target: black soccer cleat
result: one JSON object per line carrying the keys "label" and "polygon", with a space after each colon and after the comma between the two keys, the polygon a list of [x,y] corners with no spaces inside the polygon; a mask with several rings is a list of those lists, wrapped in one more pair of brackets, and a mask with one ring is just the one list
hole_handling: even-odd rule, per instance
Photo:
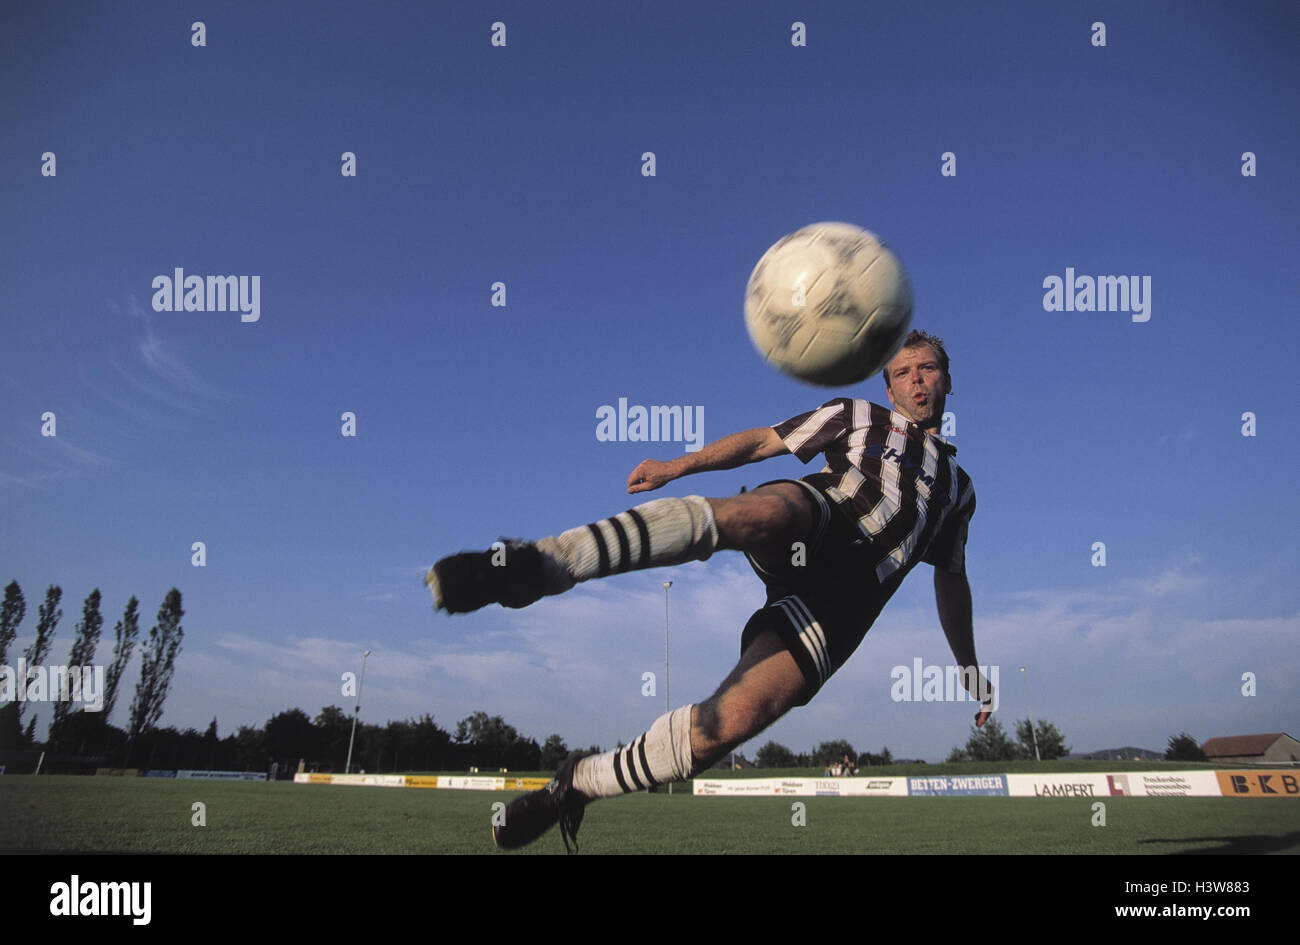
{"label": "black soccer cleat", "polygon": [[573,775],[578,759],[571,759],[562,764],[551,781],[543,788],[516,798],[505,808],[503,825],[492,825],[493,838],[498,847],[504,849],[516,849],[533,842],[558,822],[567,853],[578,853],[576,835],[581,824],[589,798],[573,787]]}
{"label": "black soccer cleat", "polygon": [[472,612],[494,602],[510,608],[522,608],[540,599],[546,592],[543,556],[534,544],[516,539],[502,539],[498,546],[483,552],[464,552],[441,559],[426,573],[425,582],[433,593],[435,609],[445,610],[449,614]]}

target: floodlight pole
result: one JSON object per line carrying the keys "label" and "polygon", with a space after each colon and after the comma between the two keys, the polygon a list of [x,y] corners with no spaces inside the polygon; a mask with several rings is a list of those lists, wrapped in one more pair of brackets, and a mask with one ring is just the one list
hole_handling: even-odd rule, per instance
{"label": "floodlight pole", "polygon": [[354,717],[351,729],[345,772],[350,774],[351,760],[357,720],[359,714],[362,688],[364,684],[364,677],[366,660],[371,653],[369,649],[363,652],[363,661],[361,675],[357,692],[357,699],[354,711]]}
{"label": "floodlight pole", "polygon": [[1036,736],[1036,726],[1033,719],[1032,710],[1027,679],[1026,667],[1022,666],[1018,668],[1025,682],[1029,719],[1031,727],[1031,732],[1035,753],[1036,761],[1042,762]]}
{"label": "floodlight pole", "polygon": [[[672,585],[672,581],[664,581],[663,586],[665,593],[665,709],[665,713],[670,712],[669,693],[669,633],[668,610],[668,590]],[[673,794],[673,785],[670,780],[668,787],[668,794]]]}

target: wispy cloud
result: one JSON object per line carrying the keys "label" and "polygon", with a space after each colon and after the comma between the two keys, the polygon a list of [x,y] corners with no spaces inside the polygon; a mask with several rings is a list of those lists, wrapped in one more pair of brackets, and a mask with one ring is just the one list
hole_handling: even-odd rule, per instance
{"label": "wispy cloud", "polygon": [[[138,390],[172,405],[191,410],[197,407],[178,397],[223,398],[228,394],[204,379],[192,365],[187,362],[174,342],[166,340],[155,328],[153,317],[134,293],[128,293],[120,303],[109,299],[108,305],[111,311],[127,317],[139,326],[131,361],[125,364],[115,358],[110,358],[110,362],[118,373]],[[149,383],[149,378],[163,383],[161,388]],[[137,367],[144,369],[145,378],[137,376]]]}
{"label": "wispy cloud", "polygon": [[105,358],[112,372],[101,379],[97,366],[80,365],[77,373],[80,381],[95,397],[124,414],[134,425],[143,424],[156,429],[177,432],[186,429],[181,414],[196,414],[206,408],[207,402],[229,400],[233,396],[204,379],[182,354],[176,342],[169,340],[155,328],[152,316],[134,293],[128,293],[119,300],[109,299],[106,303],[109,310],[122,318],[132,339],[127,350],[108,351]]}
{"label": "wispy cloud", "polygon": [[1197,438],[1198,432],[1189,424],[1185,424],[1180,430],[1166,432],[1161,434],[1156,441],[1156,446],[1165,446],[1175,444],[1182,444],[1189,443]]}
{"label": "wispy cloud", "polygon": [[10,402],[16,415],[27,417],[28,426],[25,432],[4,436],[2,453],[6,458],[23,456],[28,460],[20,471],[0,471],[0,484],[19,487],[39,487],[48,482],[69,478],[86,471],[104,468],[115,464],[114,459],[84,445],[79,437],[71,437],[66,421],[60,430],[58,413],[54,419],[55,436],[46,436],[41,432],[44,425],[42,416],[52,405],[41,403],[39,399],[10,376],[5,376],[4,385],[10,392]]}

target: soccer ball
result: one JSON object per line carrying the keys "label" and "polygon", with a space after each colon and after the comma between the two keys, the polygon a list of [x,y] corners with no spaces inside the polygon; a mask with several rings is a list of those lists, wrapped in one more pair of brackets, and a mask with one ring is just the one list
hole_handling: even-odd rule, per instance
{"label": "soccer ball", "polygon": [[912,296],[907,276],[897,256],[875,235],[850,224],[832,222],[809,225],[779,240],[760,258],[749,279],[745,304],[746,325],[753,343],[768,362],[789,375],[823,387],[858,383],[880,372],[901,347],[912,319]]}

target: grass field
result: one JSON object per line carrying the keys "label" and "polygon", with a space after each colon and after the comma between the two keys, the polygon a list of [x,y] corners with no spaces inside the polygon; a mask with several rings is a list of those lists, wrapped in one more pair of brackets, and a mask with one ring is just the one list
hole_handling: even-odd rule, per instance
{"label": "grass field", "polygon": [[[682,785],[677,794],[634,795],[590,806],[580,834],[583,853],[1032,853],[1061,854],[1300,853],[1300,800],[1213,798],[1105,798],[1107,826],[1092,826],[1094,799],[976,797],[906,798],[696,798]],[[493,852],[489,831],[493,804],[514,798],[516,793],[296,785],[291,783],[211,782],[135,778],[0,776],[0,851],[267,854],[371,853],[478,854]],[[927,775],[1017,770],[1007,765],[918,766]],[[1111,763],[1050,770],[1154,770],[1165,765]],[[522,853],[564,853],[558,833],[553,831]],[[805,803],[806,826],[793,826],[792,803]],[[205,805],[206,826],[192,826],[195,802]],[[802,770],[758,773],[807,777],[819,773]],[[872,769],[873,776],[904,773],[897,768]]]}

